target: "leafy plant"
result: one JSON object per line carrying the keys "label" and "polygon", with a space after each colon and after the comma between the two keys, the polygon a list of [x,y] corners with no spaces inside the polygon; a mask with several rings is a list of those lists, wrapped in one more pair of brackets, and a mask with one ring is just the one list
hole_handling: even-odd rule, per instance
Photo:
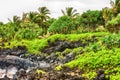
{"label": "leafy plant", "polygon": [[103,25],[104,22],[102,16],[102,11],[96,11],[98,10],[94,11],[89,10],[85,12],[83,14],[77,18],[77,20],[76,20],[79,26],[79,27],[83,27],[85,28],[83,29],[88,28],[87,30],[91,30],[95,31],[95,30],[99,25]]}
{"label": "leafy plant", "polygon": [[119,47],[120,41],[120,35],[118,34],[112,34],[107,36],[103,38],[102,37],[102,41],[103,45],[110,49],[114,47]]}
{"label": "leafy plant", "polygon": [[118,14],[118,16],[110,21],[107,22],[106,25],[107,30],[114,33],[118,33],[120,30],[120,14]]}
{"label": "leafy plant", "polygon": [[56,33],[70,33],[72,29],[73,31],[75,28],[73,21],[69,16],[63,16],[61,17],[57,20],[55,22],[54,21],[52,25],[51,23],[51,25],[48,30],[48,31]]}

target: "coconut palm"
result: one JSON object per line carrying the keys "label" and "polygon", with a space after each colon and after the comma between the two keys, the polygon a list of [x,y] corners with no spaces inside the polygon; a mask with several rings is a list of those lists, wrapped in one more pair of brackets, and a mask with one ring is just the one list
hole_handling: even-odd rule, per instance
{"label": "coconut palm", "polygon": [[67,11],[61,10],[64,16],[65,15],[75,18],[73,17],[75,17],[79,14],[79,12],[78,14],[76,9],[73,9],[73,7],[67,7],[66,10]]}
{"label": "coconut palm", "polygon": [[46,34],[48,26],[46,26],[47,19],[48,21],[50,19],[49,15],[50,13],[49,9],[46,8],[48,7],[41,7],[38,9],[39,13],[40,21],[39,26],[41,26]]}
{"label": "coconut palm", "polygon": [[113,16],[112,17],[112,12],[110,8],[106,7],[102,9],[102,12],[103,18],[105,22],[105,23],[109,20],[111,20]]}
{"label": "coconut palm", "polygon": [[48,10],[47,7],[41,7],[38,9],[41,19],[42,23],[43,22],[50,18],[48,15],[49,14],[50,14],[49,8]]}
{"label": "coconut palm", "polygon": [[39,13],[35,12],[29,12],[28,14],[28,18],[30,22],[35,23],[39,23],[41,19],[39,15]]}
{"label": "coconut palm", "polygon": [[20,26],[21,20],[19,16],[13,16],[13,19],[12,20],[8,18],[8,19],[11,24],[11,26],[13,26],[15,30],[15,31],[19,31],[18,30]]}
{"label": "coconut palm", "polygon": [[9,21],[17,25],[18,24],[22,21],[21,20],[19,16],[13,16],[13,19],[12,20],[8,18]]}
{"label": "coconut palm", "polygon": [[110,3],[112,7],[111,9],[115,17],[116,17],[119,12],[120,14],[120,0],[115,0],[115,2],[111,0],[110,1]]}
{"label": "coconut palm", "polygon": [[29,22],[28,17],[28,13],[23,13],[22,16],[22,22]]}

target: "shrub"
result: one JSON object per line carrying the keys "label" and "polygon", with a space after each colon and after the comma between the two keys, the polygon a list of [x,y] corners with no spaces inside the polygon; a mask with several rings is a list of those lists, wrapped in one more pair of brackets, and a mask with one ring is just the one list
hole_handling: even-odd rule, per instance
{"label": "shrub", "polygon": [[1,25],[0,28],[0,37],[4,40],[9,40],[13,38],[15,34],[15,32],[14,27],[13,27],[8,24],[4,25]]}
{"label": "shrub", "polygon": [[92,52],[94,51],[88,52],[84,53],[86,54],[82,54],[78,57],[76,57],[78,58],[74,60],[65,64],[65,66],[68,66],[72,68],[79,67],[81,69],[88,69],[89,70],[99,68],[109,68],[111,66],[115,66],[119,65],[120,61],[119,63],[120,57],[119,59],[120,55],[120,50],[118,49],[114,49],[108,50],[102,49],[104,50],[101,50],[97,52]]}
{"label": "shrub", "polygon": [[110,21],[109,20],[106,24],[106,27],[108,31],[118,33],[120,29],[120,14],[118,14],[118,16]]}
{"label": "shrub", "polygon": [[120,45],[119,46],[120,42],[120,35],[118,34],[119,35],[115,34],[112,34],[107,36],[103,38],[102,37],[102,41],[103,45],[110,49],[114,47],[119,47]]}
{"label": "shrub", "polygon": [[103,25],[104,22],[102,16],[102,12],[100,11],[96,11],[98,10],[94,11],[89,10],[85,12],[83,14],[77,18],[77,20],[76,20],[80,28],[81,27],[84,28],[82,27],[87,28],[88,31],[87,32],[91,30],[96,31],[94,30],[98,27],[96,26]]}
{"label": "shrub", "polygon": [[70,33],[71,31],[71,30],[75,29],[75,26],[74,26],[72,18],[71,18],[68,16],[63,16],[61,17],[57,20],[52,23],[48,30],[49,32],[60,33]]}

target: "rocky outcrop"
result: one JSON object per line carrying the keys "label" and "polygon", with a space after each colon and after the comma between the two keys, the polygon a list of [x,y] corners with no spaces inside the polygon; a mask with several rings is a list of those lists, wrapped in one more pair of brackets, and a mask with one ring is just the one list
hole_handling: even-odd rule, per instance
{"label": "rocky outcrop", "polygon": [[37,63],[35,63],[29,60],[21,58],[16,56],[8,55],[1,55],[0,58],[0,67],[3,68],[7,67],[11,65],[16,66],[16,68],[21,69],[19,68],[27,69],[29,67],[33,67],[38,66]]}
{"label": "rocky outcrop", "polygon": [[75,71],[75,69],[73,73],[73,70],[65,71],[67,70],[63,71],[65,70],[61,71],[57,71],[51,70],[47,71],[44,73],[40,72],[42,73],[37,73],[36,70],[37,69],[34,70],[29,72],[25,72],[24,70],[17,71],[19,72],[15,75],[14,74],[14,79],[17,80],[89,80],[85,78],[80,75],[77,75],[81,72],[74,73]]}
{"label": "rocky outcrop", "polygon": [[19,56],[23,54],[27,53],[27,48],[24,46],[18,46],[16,47],[12,48],[14,49],[6,48],[1,48],[0,51],[0,55],[10,55]]}
{"label": "rocky outcrop", "polygon": [[[1,76],[0,76],[1,78],[5,77],[5,78],[9,77],[8,78],[14,77],[13,76],[14,73],[15,75],[17,70],[17,72],[22,69],[26,72],[29,71],[31,71],[31,68],[41,68],[39,69],[50,71],[48,70],[53,70],[57,65],[62,64],[63,64],[72,60],[76,57],[75,56],[73,53],[68,54],[62,58],[61,57],[60,59],[58,54],[55,54],[55,52],[60,51],[62,52],[63,51],[67,48],[71,48],[70,49],[81,46],[85,46],[84,45],[80,43],[82,42],[71,42],[61,41],[57,41],[54,43],[50,43],[50,47],[46,48],[42,51],[44,53],[42,53],[38,56],[31,54],[30,54],[27,56],[26,57],[27,49],[25,46],[20,46],[12,48],[14,49],[6,48],[1,48],[0,51],[0,72],[3,72],[1,73],[0,74],[5,74]],[[12,71],[13,73],[10,72],[11,69],[14,69],[15,71]],[[48,54],[47,56],[44,54]],[[49,74],[54,74],[52,73],[51,73]],[[8,76],[11,75],[12,75],[12,76]],[[54,54],[51,54],[52,53]]]}
{"label": "rocky outcrop", "polygon": [[[72,70],[68,68],[63,68],[62,71],[54,71],[54,70],[57,65],[61,65],[75,59],[77,55],[71,52],[67,53],[67,54],[63,52],[66,48],[71,49],[79,47],[84,47],[87,45],[85,44],[84,44],[80,41],[74,42],[60,41],[58,40],[53,43],[49,42],[49,47],[47,47],[43,49],[41,54],[39,55],[30,54],[26,56],[27,50],[28,49],[24,46],[21,46],[15,47],[12,49],[8,48],[4,48],[0,49],[0,80],[34,80],[88,80],[87,78],[80,76],[82,75],[81,71],[76,71],[79,69],[73,70]],[[105,71],[100,71],[96,74],[98,75],[92,80],[108,80],[110,79],[106,79],[104,72]],[[44,70],[45,72],[45,74],[39,73],[36,72],[36,69]],[[56,52],[61,52],[62,57],[59,57],[59,54],[56,54]],[[79,52],[80,54],[83,52]]]}
{"label": "rocky outcrop", "polygon": [[73,42],[61,41],[58,40],[54,42],[53,43],[49,42],[49,47],[44,48],[42,51],[44,53],[50,54],[51,53],[57,52],[61,52],[65,50],[66,48],[71,49],[79,47],[85,47],[86,44],[84,44],[80,41]]}
{"label": "rocky outcrop", "polygon": [[[110,78],[109,77],[106,78],[106,75],[104,70],[100,70],[97,72],[97,76],[95,78],[93,78],[93,80],[110,80]],[[109,76],[109,75],[108,76]]]}

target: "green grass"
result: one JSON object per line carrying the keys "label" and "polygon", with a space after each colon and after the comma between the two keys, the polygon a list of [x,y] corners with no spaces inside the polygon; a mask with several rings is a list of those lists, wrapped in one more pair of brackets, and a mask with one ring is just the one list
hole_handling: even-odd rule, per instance
{"label": "green grass", "polygon": [[[119,77],[116,75],[120,74],[120,66],[119,68],[120,62],[120,49],[116,48],[115,49],[107,50],[104,49],[97,52],[92,52],[94,51],[89,52],[85,52],[85,53],[78,56],[77,59],[74,60],[65,64],[64,66],[67,66],[71,68],[75,68],[77,67],[86,71],[88,71],[88,74],[85,74],[91,76],[93,75],[91,74],[92,75],[89,74],[91,71],[96,71],[96,69],[103,69],[108,70],[107,73],[108,73],[115,70],[119,71],[116,73],[118,74],[112,74],[110,77],[112,78],[116,76]],[[109,68],[112,67],[112,69]],[[91,77],[87,77],[89,78]],[[114,80],[116,80],[115,78]]]}
{"label": "green grass", "polygon": [[10,42],[10,46],[6,46],[6,47],[11,48],[15,47],[16,45],[16,47],[19,46],[26,46],[28,50],[28,52],[36,54],[40,53],[40,50],[47,46],[48,46],[48,44],[46,40],[44,39],[36,39],[32,40],[25,40],[17,41],[15,40]]}
{"label": "green grass", "polygon": [[93,32],[95,33],[90,32],[92,33],[88,33],[76,34],[56,34],[49,37],[48,36],[48,40],[51,42],[54,42],[56,40],[61,40],[72,41],[76,41],[82,40],[86,39],[84,40],[92,39],[93,36],[99,37],[109,35],[107,34],[111,34],[107,32]]}
{"label": "green grass", "polygon": [[[72,42],[76,41],[80,41],[79,40],[83,42],[87,42],[88,38],[89,40],[92,39],[93,36],[95,36],[99,38],[99,37],[103,36],[103,37],[111,33],[103,32],[93,32],[95,33],[91,33],[77,34],[55,34],[51,36],[50,36],[47,38],[38,39],[30,40],[23,40],[19,41],[15,40],[9,41],[11,42],[6,43],[6,46],[5,47],[9,48],[13,48],[15,46],[26,46],[28,50],[28,52],[33,53],[40,53],[41,50],[47,46],[49,46],[48,42],[55,42],[57,40],[72,41]],[[7,45],[9,43],[10,43],[10,46]]]}

